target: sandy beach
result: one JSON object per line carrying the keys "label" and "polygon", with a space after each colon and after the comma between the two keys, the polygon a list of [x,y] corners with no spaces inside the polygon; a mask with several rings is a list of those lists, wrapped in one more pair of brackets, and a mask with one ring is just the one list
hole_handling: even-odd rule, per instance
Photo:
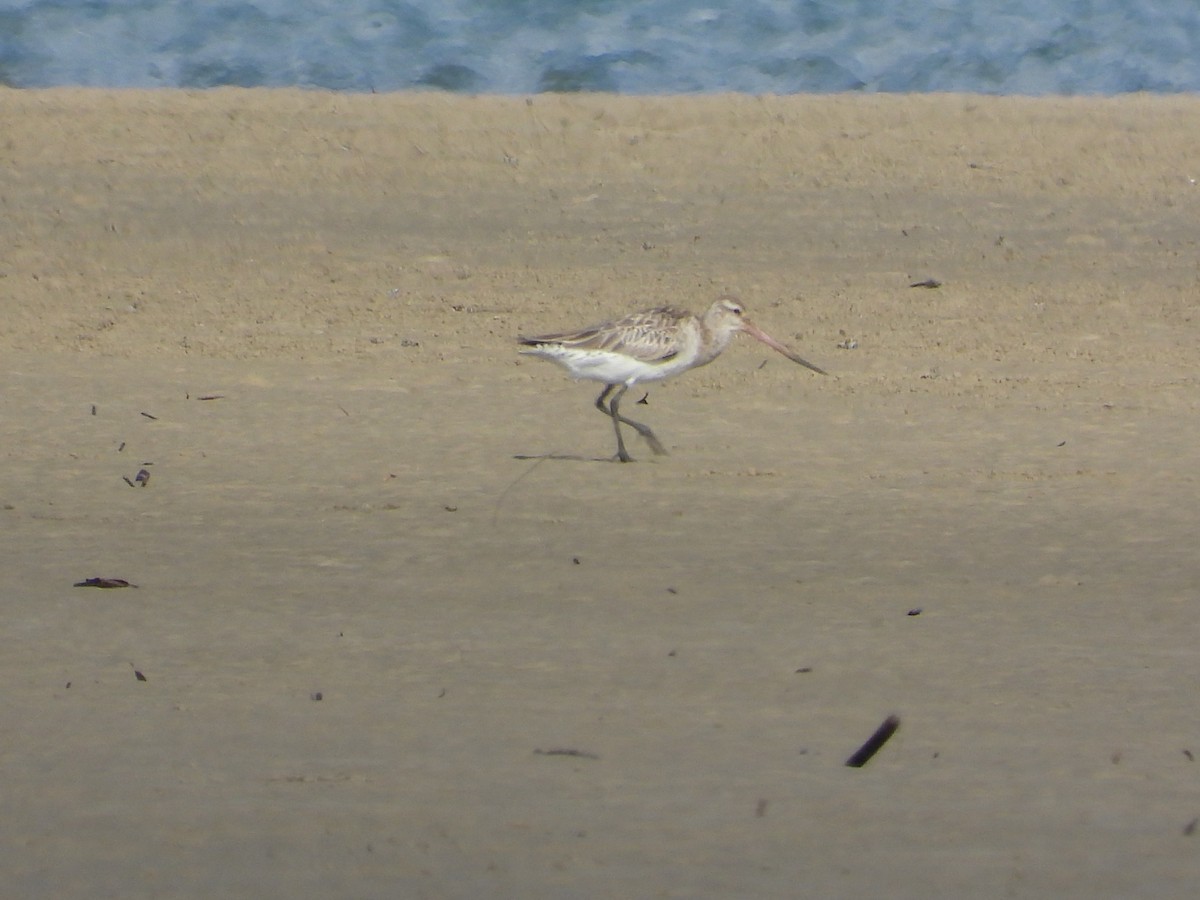
{"label": "sandy beach", "polygon": [[[1199,383],[1200,97],[1025,99],[946,95],[746,97],[348,95],[293,91],[129,92],[0,90],[0,528],[3,534],[0,872],[7,897],[78,898],[730,898],[1193,897],[1200,882]],[[598,389],[517,352],[516,335],[561,331],[657,304],[702,309],[725,291],[741,296],[758,324],[831,373],[823,379],[744,337],[714,363],[626,400],[668,446],[660,458],[630,434],[634,464],[615,463],[612,427],[592,406]],[[863,768],[843,763],[893,713],[901,728]],[[89,578],[125,579],[129,588],[75,587]]]}

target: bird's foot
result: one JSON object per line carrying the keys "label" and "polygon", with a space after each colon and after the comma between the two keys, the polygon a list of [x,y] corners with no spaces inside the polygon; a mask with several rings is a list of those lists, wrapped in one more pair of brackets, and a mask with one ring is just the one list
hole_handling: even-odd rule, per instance
{"label": "bird's foot", "polygon": [[636,423],[632,423],[638,433],[647,443],[652,451],[656,455],[668,455],[667,451],[663,445],[653,432],[646,426]]}

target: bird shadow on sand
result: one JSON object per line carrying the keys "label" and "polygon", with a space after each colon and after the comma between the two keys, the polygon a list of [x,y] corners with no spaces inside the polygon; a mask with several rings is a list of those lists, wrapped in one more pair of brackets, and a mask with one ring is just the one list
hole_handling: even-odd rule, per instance
{"label": "bird shadow on sand", "polygon": [[562,461],[609,463],[621,462],[616,455],[605,457],[592,457],[580,455],[568,454],[549,453],[545,454],[514,454],[512,458],[516,460],[527,461],[546,461],[551,460]]}
{"label": "bird shadow on sand", "polygon": [[611,457],[589,457],[580,455],[553,453],[544,454],[514,454],[512,458],[521,461],[529,461],[533,463],[511,481],[501,492],[497,499],[492,521],[494,527],[498,524],[502,506],[508,496],[521,482],[535,471],[543,463],[549,461],[591,462],[608,463],[619,462],[619,458],[615,455]]}

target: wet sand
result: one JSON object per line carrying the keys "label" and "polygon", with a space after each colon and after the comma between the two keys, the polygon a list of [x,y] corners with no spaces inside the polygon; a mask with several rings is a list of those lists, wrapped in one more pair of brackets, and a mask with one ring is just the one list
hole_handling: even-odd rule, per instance
{"label": "wet sand", "polygon": [[[1008,99],[954,96],[480,98],[220,90],[212,92],[0,92],[0,325],[4,633],[0,869],[13,897],[1186,897],[1200,878],[1200,720],[1197,334],[1200,99]],[[611,425],[592,408],[596,388],[516,353],[515,335],[561,330],[665,302],[700,310],[726,290],[741,296],[757,323],[832,374],[824,379],[743,338],[713,365],[651,389],[634,416],[653,426],[671,454],[657,459],[630,434],[634,465],[615,464]],[[890,713],[901,728],[862,769],[843,763]],[[125,578],[137,588],[73,587],[90,577]]]}

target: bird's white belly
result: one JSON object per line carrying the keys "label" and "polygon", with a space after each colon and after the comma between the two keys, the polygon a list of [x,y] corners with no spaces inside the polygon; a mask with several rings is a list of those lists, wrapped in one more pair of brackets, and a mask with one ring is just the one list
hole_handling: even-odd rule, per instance
{"label": "bird's white belly", "polygon": [[527,354],[541,357],[558,363],[570,372],[576,378],[596,381],[608,384],[629,384],[662,380],[686,368],[678,357],[664,362],[644,362],[623,354],[600,350],[585,350],[548,345],[523,351]]}

